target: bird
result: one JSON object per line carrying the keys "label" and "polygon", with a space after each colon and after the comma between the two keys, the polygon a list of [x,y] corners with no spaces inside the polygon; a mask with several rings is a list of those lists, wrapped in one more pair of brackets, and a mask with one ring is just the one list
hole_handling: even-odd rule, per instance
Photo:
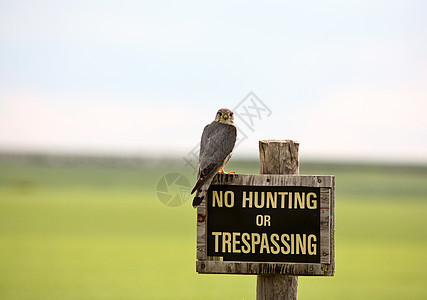
{"label": "bird", "polygon": [[231,157],[235,144],[237,136],[237,131],[234,122],[234,115],[231,109],[225,108],[221,108],[216,113],[214,121],[204,127],[201,139],[199,157],[199,169],[196,183],[191,193],[192,194],[197,190],[192,204],[194,208],[200,205],[204,199],[215,174],[219,173],[222,174],[229,174],[234,172],[225,173],[223,169]]}

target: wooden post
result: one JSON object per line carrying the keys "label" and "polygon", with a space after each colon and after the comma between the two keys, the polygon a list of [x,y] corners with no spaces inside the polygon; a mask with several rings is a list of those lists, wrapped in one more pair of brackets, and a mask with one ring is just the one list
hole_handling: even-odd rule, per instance
{"label": "wooden post", "polygon": [[[259,143],[260,165],[260,174],[274,174],[297,175],[299,174],[299,159],[298,157],[299,143],[291,140],[260,140]],[[297,299],[298,276],[261,274],[257,276],[257,300],[272,299]]]}

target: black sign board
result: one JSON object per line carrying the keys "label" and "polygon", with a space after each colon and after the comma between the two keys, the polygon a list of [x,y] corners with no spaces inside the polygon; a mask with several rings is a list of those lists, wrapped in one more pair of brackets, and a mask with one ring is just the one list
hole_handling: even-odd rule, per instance
{"label": "black sign board", "polygon": [[205,200],[197,209],[197,259],[196,268],[198,273],[247,274],[274,274],[332,276],[334,272],[334,194],[335,180],[334,176],[324,175],[250,175],[243,174],[225,175],[218,174],[214,178]]}
{"label": "black sign board", "polygon": [[320,263],[320,253],[319,249],[320,241],[320,187],[280,187],[272,186],[212,185],[208,191],[207,212],[207,256],[219,256],[224,261],[290,262]]}

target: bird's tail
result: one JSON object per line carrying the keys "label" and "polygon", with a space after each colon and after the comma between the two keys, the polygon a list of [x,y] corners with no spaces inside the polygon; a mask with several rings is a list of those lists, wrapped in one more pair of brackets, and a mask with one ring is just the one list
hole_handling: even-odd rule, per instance
{"label": "bird's tail", "polygon": [[196,207],[199,206],[205,198],[207,190],[206,190],[204,186],[201,186],[197,191],[192,204],[194,208],[198,208]]}

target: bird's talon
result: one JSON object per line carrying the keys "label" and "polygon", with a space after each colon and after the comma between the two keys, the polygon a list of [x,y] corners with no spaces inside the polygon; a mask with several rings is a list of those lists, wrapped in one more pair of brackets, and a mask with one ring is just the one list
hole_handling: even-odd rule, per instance
{"label": "bird's talon", "polygon": [[235,174],[235,172],[233,171],[229,172],[225,172],[224,169],[222,169],[217,173],[220,174]]}

